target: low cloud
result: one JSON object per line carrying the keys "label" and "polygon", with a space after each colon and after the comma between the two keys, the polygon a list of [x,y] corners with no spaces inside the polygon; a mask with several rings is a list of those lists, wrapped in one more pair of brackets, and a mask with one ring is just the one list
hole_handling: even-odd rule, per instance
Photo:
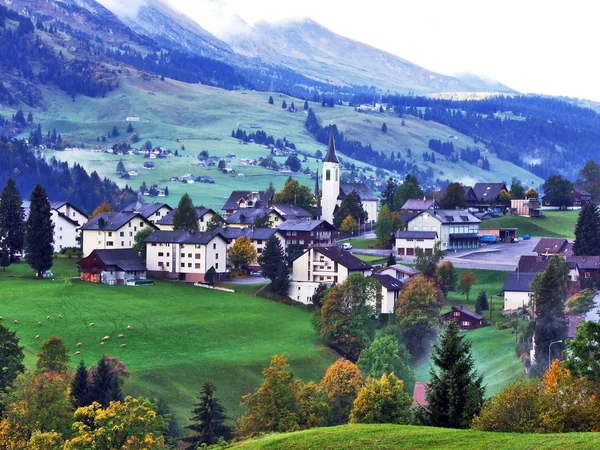
{"label": "low cloud", "polygon": [[97,0],[99,3],[120,17],[135,17],[137,14],[139,9],[147,0],[130,0],[126,1],[120,0]]}

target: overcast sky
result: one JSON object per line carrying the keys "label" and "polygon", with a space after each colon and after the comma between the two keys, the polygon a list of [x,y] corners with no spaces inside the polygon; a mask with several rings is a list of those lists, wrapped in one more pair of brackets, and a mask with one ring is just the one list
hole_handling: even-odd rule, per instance
{"label": "overcast sky", "polygon": [[[231,15],[236,13],[251,25],[260,20],[274,21],[289,18],[307,16],[337,33],[388,51],[431,70],[451,75],[468,72],[499,81],[521,92],[571,96],[600,101],[600,61],[597,48],[600,5],[593,1],[517,0],[494,1],[484,0],[364,0],[167,0],[172,5],[198,22],[205,28],[214,33],[227,26]],[[130,12],[132,3],[145,0],[130,0],[126,5]],[[121,0],[99,0],[105,4]]]}

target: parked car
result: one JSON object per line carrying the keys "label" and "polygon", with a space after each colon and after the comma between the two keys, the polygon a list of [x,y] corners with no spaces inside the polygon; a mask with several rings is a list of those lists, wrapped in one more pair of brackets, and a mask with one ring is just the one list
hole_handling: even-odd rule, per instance
{"label": "parked car", "polygon": [[351,250],[353,248],[351,243],[343,243],[341,247],[343,249],[341,250],[347,251]]}
{"label": "parked car", "polygon": [[262,271],[252,271],[248,274],[251,276],[256,277],[263,277],[263,275]]}
{"label": "parked car", "polygon": [[528,234],[524,235],[522,237],[523,240],[528,240],[532,237]]}

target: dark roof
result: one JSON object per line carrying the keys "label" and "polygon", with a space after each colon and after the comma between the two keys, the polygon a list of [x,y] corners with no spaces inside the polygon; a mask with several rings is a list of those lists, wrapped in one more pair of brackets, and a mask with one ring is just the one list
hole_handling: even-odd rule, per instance
{"label": "dark roof", "polygon": [[144,242],[149,243],[167,243],[190,244],[198,244],[205,245],[211,241],[217,236],[225,237],[217,230],[210,232],[199,232],[177,231],[170,231],[160,230],[154,232],[147,237]]}
{"label": "dark roof", "polygon": [[319,252],[333,261],[345,267],[350,271],[356,271],[371,270],[372,266],[356,257],[348,251],[343,251],[340,247],[334,246],[325,246],[323,247],[314,247],[313,250]]}
{"label": "dark roof", "polygon": [[66,205],[70,206],[73,209],[77,211],[81,214],[87,217],[88,217],[88,214],[80,208],[67,201],[52,201],[54,202],[50,202],[51,208],[51,209],[55,209],[57,210],[62,207]]}
{"label": "dark roof", "polygon": [[78,227],[78,226],[82,225],[79,222],[73,219],[65,214],[61,212],[56,209],[52,209],[57,213],[58,216],[63,218],[65,220]]}
{"label": "dark roof", "polygon": [[[465,210],[451,210],[435,209],[437,210],[426,211],[431,215],[442,223],[445,224],[455,223],[460,224],[470,223],[472,224],[481,223],[481,220]],[[426,212],[422,212],[418,215],[425,213]]]}
{"label": "dark roof", "polygon": [[515,272],[508,272],[504,283],[503,290],[504,291],[525,292],[529,292],[531,283],[533,279],[538,273],[525,272],[527,273]]}
{"label": "dark roof", "polygon": [[224,210],[236,210],[239,208],[238,203],[242,198],[246,201],[251,200],[256,197],[256,201],[252,207],[268,207],[271,201],[273,195],[271,191],[265,190],[267,191],[233,191],[225,204],[221,209]]}
{"label": "dark roof", "polygon": [[50,201],[51,210],[52,209],[57,209],[57,210],[66,204],[68,203],[65,201]]}
{"label": "dark roof", "polygon": [[466,315],[471,317],[476,320],[481,320],[484,318],[483,315],[477,313],[469,309],[462,306],[456,306],[452,305],[452,311],[455,312],[459,312]]}
{"label": "dark roof", "polygon": [[339,159],[338,159],[336,154],[334,137],[333,132],[333,126],[330,126],[330,131],[328,147],[327,153],[325,157],[324,162],[339,163]]}
{"label": "dark roof", "polygon": [[561,253],[565,250],[568,243],[568,239],[554,238],[542,238],[534,248],[533,252],[541,254],[556,254]]}
{"label": "dark roof", "polygon": [[400,211],[399,213],[398,211],[399,217],[405,225],[407,223],[411,220],[416,217],[421,213],[419,212],[412,212]]}
{"label": "dark roof", "polygon": [[250,237],[251,240],[267,240],[277,232],[278,230],[274,228],[256,228],[250,227],[246,228],[230,227],[220,227],[214,230],[217,231],[225,238],[229,240],[236,239],[246,236]]}
{"label": "dark roof", "polygon": [[537,273],[545,271],[548,265],[549,260],[549,256],[525,255],[521,255],[518,263],[517,270],[522,273]]}
{"label": "dark roof", "polygon": [[306,220],[298,219],[296,220],[287,220],[278,227],[279,230],[284,231],[311,231],[323,224],[332,230],[336,228],[324,220]]}
{"label": "dark roof", "polygon": [[580,269],[585,270],[596,270],[600,269],[600,256],[567,256],[566,259],[567,263],[573,263],[577,265]]}
{"label": "dark roof", "polygon": [[574,193],[576,193],[581,196],[592,196],[592,194],[584,189],[582,188],[574,187],[573,189]]}
{"label": "dark roof", "polygon": [[[469,200],[469,196],[476,198],[476,196],[474,192],[472,187],[462,185],[463,189],[463,195],[465,199]],[[438,203],[446,195],[447,189],[449,185],[443,186],[440,190],[435,193],[435,199]]]}
{"label": "dark roof", "polygon": [[80,230],[92,230],[115,231],[119,229],[132,220],[138,218],[146,222],[147,226],[157,228],[140,214],[136,213],[110,212],[104,212],[91,219],[82,226]]}
{"label": "dark roof", "polygon": [[433,231],[396,231],[396,238],[403,239],[437,239],[437,232]]}
{"label": "dark roof", "polygon": [[241,208],[232,213],[231,216],[226,219],[226,223],[229,224],[251,225],[254,223],[254,219],[261,216],[267,215],[273,212],[277,212],[272,209],[268,208]]}
{"label": "dark roof", "polygon": [[297,205],[293,204],[274,203],[272,206],[277,210],[287,219],[308,218],[312,218],[312,214],[307,211],[303,208]]}
{"label": "dark roof", "polygon": [[401,210],[406,210],[425,211],[431,208],[433,204],[433,200],[425,199],[408,199],[401,208]]}
{"label": "dark roof", "polygon": [[361,201],[378,201],[378,197],[372,194],[371,190],[366,184],[360,183],[340,183],[340,194],[337,199],[342,199],[349,194],[354,191],[359,195]]}
{"label": "dark roof", "polygon": [[125,249],[104,249],[106,250],[98,249],[94,250],[86,259],[94,254],[107,266],[115,266],[125,271],[146,271],[146,266],[144,261],[133,248],[127,248]]}
{"label": "dark roof", "polygon": [[373,274],[371,277],[379,281],[380,284],[389,291],[391,290],[393,291],[397,290],[398,291],[402,289],[403,283],[399,280],[389,275],[381,274]]}
{"label": "dark roof", "polygon": [[[159,219],[156,223],[162,225],[173,225],[173,219],[174,215],[177,210],[177,208],[171,210],[168,214]],[[197,218],[200,219],[209,212],[215,215],[218,213],[209,208],[203,208],[195,207]]]}
{"label": "dark roof", "polygon": [[138,201],[132,203],[123,209],[122,212],[135,212],[139,213],[146,218],[148,218],[154,214],[159,210],[164,207],[166,207],[170,210],[172,210],[172,207],[165,203],[146,203]]}
{"label": "dark roof", "polygon": [[473,190],[479,201],[484,202],[490,202],[495,201],[498,197],[499,193],[503,190],[507,190],[505,183],[477,183],[473,186]]}

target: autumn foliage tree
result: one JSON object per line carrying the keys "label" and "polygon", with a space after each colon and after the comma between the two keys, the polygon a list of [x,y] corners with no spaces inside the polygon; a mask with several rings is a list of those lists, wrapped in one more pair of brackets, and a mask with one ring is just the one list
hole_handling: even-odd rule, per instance
{"label": "autumn foliage tree", "polygon": [[384,373],[380,379],[370,377],[359,392],[357,397],[354,402],[350,417],[350,423],[382,423],[405,424],[409,423],[411,418],[412,397],[404,391],[404,386],[403,381],[397,378],[393,373],[388,375]]}
{"label": "autumn foliage tree", "polygon": [[461,276],[459,280],[457,291],[465,295],[467,301],[469,301],[469,295],[472,288],[476,283],[476,280],[470,271],[465,271]]}
{"label": "autumn foliage tree", "polygon": [[247,268],[257,258],[257,254],[256,250],[252,244],[249,236],[244,236],[236,239],[229,252],[229,257],[235,268]]}
{"label": "autumn foliage tree", "polygon": [[402,227],[402,220],[401,220],[398,212],[390,210],[389,206],[387,205],[382,206],[379,212],[378,219],[375,225],[375,233],[380,246],[384,247],[387,246],[394,237],[395,232]]}
{"label": "autumn foliage tree", "polygon": [[37,370],[41,372],[64,372],[68,371],[68,363],[71,362],[62,338],[53,336],[42,343],[40,350],[36,355],[38,358],[36,365]]}
{"label": "autumn foliage tree", "polygon": [[443,261],[436,269],[436,283],[445,296],[450,291],[452,291],[456,289],[457,278],[456,271],[452,262],[448,261]]}
{"label": "autumn foliage tree", "polygon": [[106,201],[105,201],[98,205],[94,210],[90,216],[89,219],[91,219],[104,212],[113,212],[112,206]]}
{"label": "autumn foliage tree", "polygon": [[327,394],[330,408],[329,424],[333,425],[342,424],[347,422],[355,400],[364,383],[363,379],[357,366],[350,361],[344,358],[340,358],[326,370],[326,372],[320,383],[320,388]]}
{"label": "autumn foliage tree", "polygon": [[342,222],[339,228],[340,231],[348,233],[356,233],[358,230],[358,225],[356,221],[352,216],[348,215]]}

